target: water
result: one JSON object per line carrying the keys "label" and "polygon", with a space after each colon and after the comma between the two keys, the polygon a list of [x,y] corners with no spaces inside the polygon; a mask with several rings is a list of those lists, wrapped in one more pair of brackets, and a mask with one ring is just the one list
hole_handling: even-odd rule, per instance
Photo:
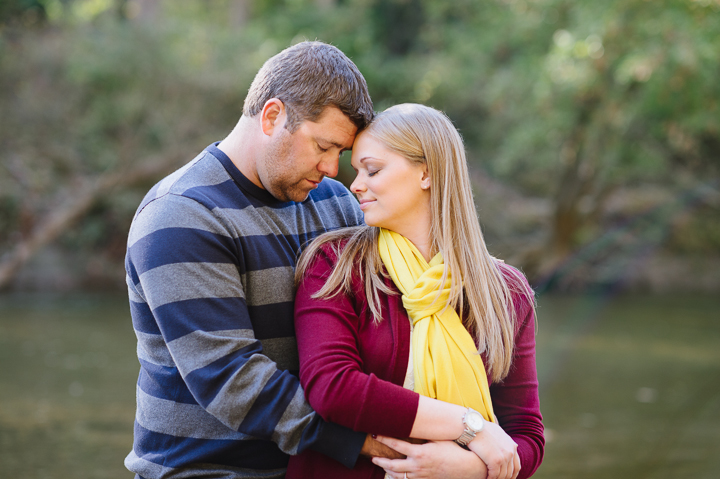
{"label": "water", "polygon": [[720,478],[720,313],[720,297],[648,297],[628,296],[616,298],[584,296],[576,298],[542,297],[539,303],[540,331],[538,338],[538,369],[541,381],[541,406],[549,436],[544,464],[534,477],[559,479],[568,478]]}
{"label": "water", "polygon": [[30,296],[0,299],[0,478],[111,478],[132,477],[122,464],[124,457],[131,448],[135,393],[138,365],[135,355],[135,340],[126,299],[115,296],[60,298]]}
{"label": "water", "polygon": [[[539,301],[538,369],[541,380],[541,405],[549,433],[544,464],[534,477],[539,479],[590,478],[720,478],[720,297],[585,296],[572,297],[542,296]],[[45,296],[12,296],[0,298],[0,477],[45,478],[131,478],[121,463],[131,446],[135,388],[138,366],[126,298],[122,296],[83,296],[62,298]]]}

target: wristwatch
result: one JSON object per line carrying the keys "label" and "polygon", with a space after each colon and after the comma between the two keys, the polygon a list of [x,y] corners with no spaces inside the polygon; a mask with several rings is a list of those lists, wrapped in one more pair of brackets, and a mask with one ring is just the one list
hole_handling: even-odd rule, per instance
{"label": "wristwatch", "polygon": [[455,442],[461,446],[465,446],[483,429],[485,421],[482,415],[478,412],[470,408],[469,407],[463,417],[464,430],[462,434]]}

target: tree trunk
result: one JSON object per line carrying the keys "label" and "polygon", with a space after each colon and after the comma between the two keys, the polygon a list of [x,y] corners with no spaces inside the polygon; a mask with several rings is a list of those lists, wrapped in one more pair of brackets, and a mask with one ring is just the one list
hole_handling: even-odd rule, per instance
{"label": "tree trunk", "polygon": [[557,186],[550,235],[547,243],[533,268],[537,277],[550,277],[553,272],[575,249],[579,231],[586,224],[590,211],[585,212],[580,209],[580,200],[592,191],[596,178],[592,157],[594,153],[588,147],[588,131],[591,126],[594,114],[599,107],[599,98],[591,97],[586,100],[578,118],[576,126],[568,138],[560,154],[562,162],[565,166]]}
{"label": "tree trunk", "polygon": [[29,236],[23,239],[9,252],[0,259],[0,290],[6,289],[27,261],[42,248],[55,240],[86,214],[101,196],[105,196],[118,188],[128,187],[160,177],[177,164],[180,155],[176,154],[157,160],[150,159],[142,164],[127,171],[115,171],[106,173],[95,179],[86,181],[84,186],[70,195],[71,199],[61,204],[50,212],[42,219],[38,221]]}

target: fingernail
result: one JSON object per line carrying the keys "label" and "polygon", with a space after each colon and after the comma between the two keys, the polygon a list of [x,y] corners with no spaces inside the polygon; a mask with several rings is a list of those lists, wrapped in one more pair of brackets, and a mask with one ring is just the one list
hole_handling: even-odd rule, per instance
{"label": "fingernail", "polygon": [[372,438],[375,439],[377,439],[377,435],[376,434],[372,434]]}

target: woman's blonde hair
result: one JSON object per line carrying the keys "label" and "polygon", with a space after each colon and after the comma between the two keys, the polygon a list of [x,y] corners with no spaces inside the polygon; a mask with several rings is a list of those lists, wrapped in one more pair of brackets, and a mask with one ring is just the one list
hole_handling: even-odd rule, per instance
{"label": "woman's blonde hair", "polygon": [[[520,273],[513,268],[498,266],[501,262],[489,254],[481,231],[474,202],[463,142],[458,132],[446,115],[432,108],[417,104],[400,104],[392,107],[379,114],[363,132],[413,163],[425,164],[431,181],[431,229],[432,253],[442,252],[445,268],[443,282],[450,272],[451,288],[449,303],[463,318],[466,327],[475,337],[481,353],[485,351],[492,380],[496,382],[507,376],[512,363],[516,314],[511,293],[517,292],[533,299],[533,293]],[[329,232],[316,239],[301,255],[296,272],[296,282],[301,279],[321,246],[328,243],[338,257],[335,268],[324,285],[313,297],[322,298],[351,293],[353,272],[363,279],[369,306],[377,322],[381,320],[379,293],[393,294],[393,290],[385,284],[386,274],[383,269],[377,246],[378,228],[365,226]]]}

